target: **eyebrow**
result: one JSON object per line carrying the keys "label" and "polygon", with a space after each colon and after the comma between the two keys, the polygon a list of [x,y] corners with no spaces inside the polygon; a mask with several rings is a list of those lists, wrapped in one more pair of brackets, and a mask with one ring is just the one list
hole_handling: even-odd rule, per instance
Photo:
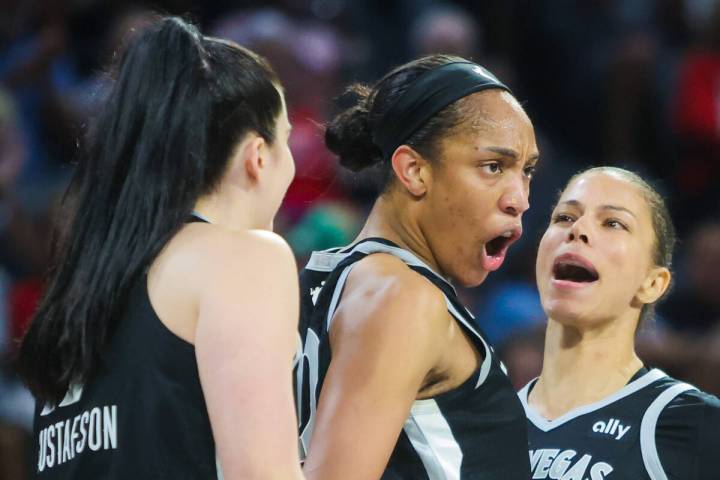
{"label": "eyebrow", "polygon": [[621,211],[630,214],[632,217],[637,218],[635,214],[630,210],[624,207],[612,205],[602,205],[598,208],[605,210]]}
{"label": "eyebrow", "polygon": [[[599,205],[598,209],[605,210],[620,211],[625,212],[629,214],[633,217],[637,219],[637,216],[630,210],[624,207],[609,204]],[[581,201],[570,199],[559,203],[562,204],[579,208],[585,208]]]}
{"label": "eyebrow", "polygon": [[[509,157],[514,159],[517,161],[519,157],[518,152],[513,149],[504,147],[496,146],[491,146],[487,147],[484,147],[483,150],[488,151],[499,154],[503,156]],[[537,161],[539,158],[539,153],[535,153],[528,158],[529,161]]]}

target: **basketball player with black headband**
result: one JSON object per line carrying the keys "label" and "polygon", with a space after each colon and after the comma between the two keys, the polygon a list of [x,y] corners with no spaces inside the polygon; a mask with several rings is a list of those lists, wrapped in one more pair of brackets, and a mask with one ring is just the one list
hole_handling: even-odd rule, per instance
{"label": "basketball player with black headband", "polygon": [[650,319],[654,305],[668,290],[675,237],[672,221],[661,195],[638,175],[617,167],[596,167],[571,177],[553,212],[548,227],[540,243],[536,267],[538,287],[548,321],[542,374],[519,392],[528,417],[530,461],[533,479],[589,480],[715,480],[720,478],[720,399],[670,377],[658,369],[647,367],[635,352],[634,342],[639,323]]}
{"label": "basketball player with black headband", "polygon": [[354,86],[358,102],[333,119],[326,130],[326,145],[339,156],[342,165],[354,171],[373,167],[382,189],[357,240],[349,246],[314,253],[301,275],[301,334],[304,352],[295,370],[304,474],[311,479],[481,479],[526,480],[530,477],[524,412],[497,356],[458,298],[453,285],[477,286],[502,265],[510,245],[522,235],[521,217],[528,208],[529,185],[538,157],[533,127],[525,112],[504,84],[482,67],[458,57],[436,55],[419,59],[394,69],[372,87]]}

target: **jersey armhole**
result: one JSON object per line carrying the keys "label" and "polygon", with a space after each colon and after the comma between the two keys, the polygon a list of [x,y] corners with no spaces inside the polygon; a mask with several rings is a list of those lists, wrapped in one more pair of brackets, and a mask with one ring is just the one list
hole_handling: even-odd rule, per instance
{"label": "jersey armhole", "polygon": [[668,388],[659,395],[650,405],[644,415],[641,423],[640,432],[640,444],[643,461],[646,470],[649,476],[650,480],[668,480],[668,477],[663,468],[658,453],[656,441],[656,429],[658,420],[662,412],[669,403],[679,395],[687,391],[697,389],[691,385],[684,383],[679,383]]}
{"label": "jersey armhole", "polygon": [[353,268],[357,264],[356,262],[349,265],[341,272],[334,289],[328,311],[325,323],[327,332],[331,331],[330,330],[333,317],[345,287],[345,284],[349,275]]}

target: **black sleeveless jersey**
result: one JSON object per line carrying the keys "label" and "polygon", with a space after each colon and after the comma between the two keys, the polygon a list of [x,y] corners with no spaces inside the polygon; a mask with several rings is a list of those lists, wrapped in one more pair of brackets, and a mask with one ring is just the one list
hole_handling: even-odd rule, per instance
{"label": "black sleeveless jersey", "polygon": [[296,399],[300,424],[300,450],[304,459],[311,438],[317,403],[331,359],[329,327],[341,297],[345,282],[353,266],[367,255],[380,252],[394,255],[406,263],[409,267],[429,280],[444,294],[449,312],[472,340],[484,359],[477,371],[458,388],[429,399],[417,400],[413,405],[382,479],[479,480],[526,480],[530,477],[527,456],[527,435],[523,410],[498,358],[474,323],[472,315],[459,301],[452,286],[413,254],[384,239],[366,239],[351,247],[314,253],[301,275],[301,311],[300,328],[302,351],[296,369]]}
{"label": "black sleeveless jersey", "polygon": [[720,401],[712,396],[698,391],[692,386],[673,379],[657,369],[642,369],[626,386],[601,401],[575,409],[552,421],[544,420],[528,402],[528,395],[534,384],[534,379],[518,393],[528,416],[530,463],[534,479],[593,480],[720,480]]}
{"label": "black sleeveless jersey", "polygon": [[213,437],[198,373],[194,347],[168,330],[155,313],[148,297],[146,275],[142,275],[130,292],[126,309],[109,341],[102,365],[94,376],[84,385],[71,387],[62,402],[55,408],[37,408],[34,425],[34,457],[37,478],[50,480],[63,479],[146,480],[219,479]]}

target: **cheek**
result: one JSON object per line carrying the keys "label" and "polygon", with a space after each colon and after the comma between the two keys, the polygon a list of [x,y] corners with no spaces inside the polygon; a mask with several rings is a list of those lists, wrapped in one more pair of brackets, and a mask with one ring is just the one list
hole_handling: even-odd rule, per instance
{"label": "cheek", "polygon": [[465,236],[484,237],[484,232],[488,227],[488,223],[497,204],[497,199],[493,198],[492,191],[479,185],[470,178],[469,173],[442,190],[442,207],[437,211],[439,220],[448,223],[451,230],[460,230]]}
{"label": "cheek", "polygon": [[622,300],[623,304],[633,296],[642,283],[647,266],[644,260],[644,253],[630,243],[620,242],[614,242],[610,240],[606,242],[605,258],[607,259],[606,267],[608,272],[611,272],[609,286],[617,293],[612,296]]}
{"label": "cheek", "polygon": [[550,274],[555,251],[561,242],[563,237],[563,234],[550,226],[541,239],[538,249],[538,252],[536,262],[536,274],[538,279],[547,278]]}
{"label": "cheek", "polygon": [[634,278],[638,265],[638,255],[627,243],[614,241],[609,239],[602,243],[605,251],[604,258],[606,258],[610,268],[615,272],[617,272],[621,278]]}
{"label": "cheek", "polygon": [[292,156],[289,150],[287,148],[281,152],[280,160],[281,172],[281,177],[283,178],[282,187],[286,190],[292,182],[295,176],[296,170],[295,164]]}

